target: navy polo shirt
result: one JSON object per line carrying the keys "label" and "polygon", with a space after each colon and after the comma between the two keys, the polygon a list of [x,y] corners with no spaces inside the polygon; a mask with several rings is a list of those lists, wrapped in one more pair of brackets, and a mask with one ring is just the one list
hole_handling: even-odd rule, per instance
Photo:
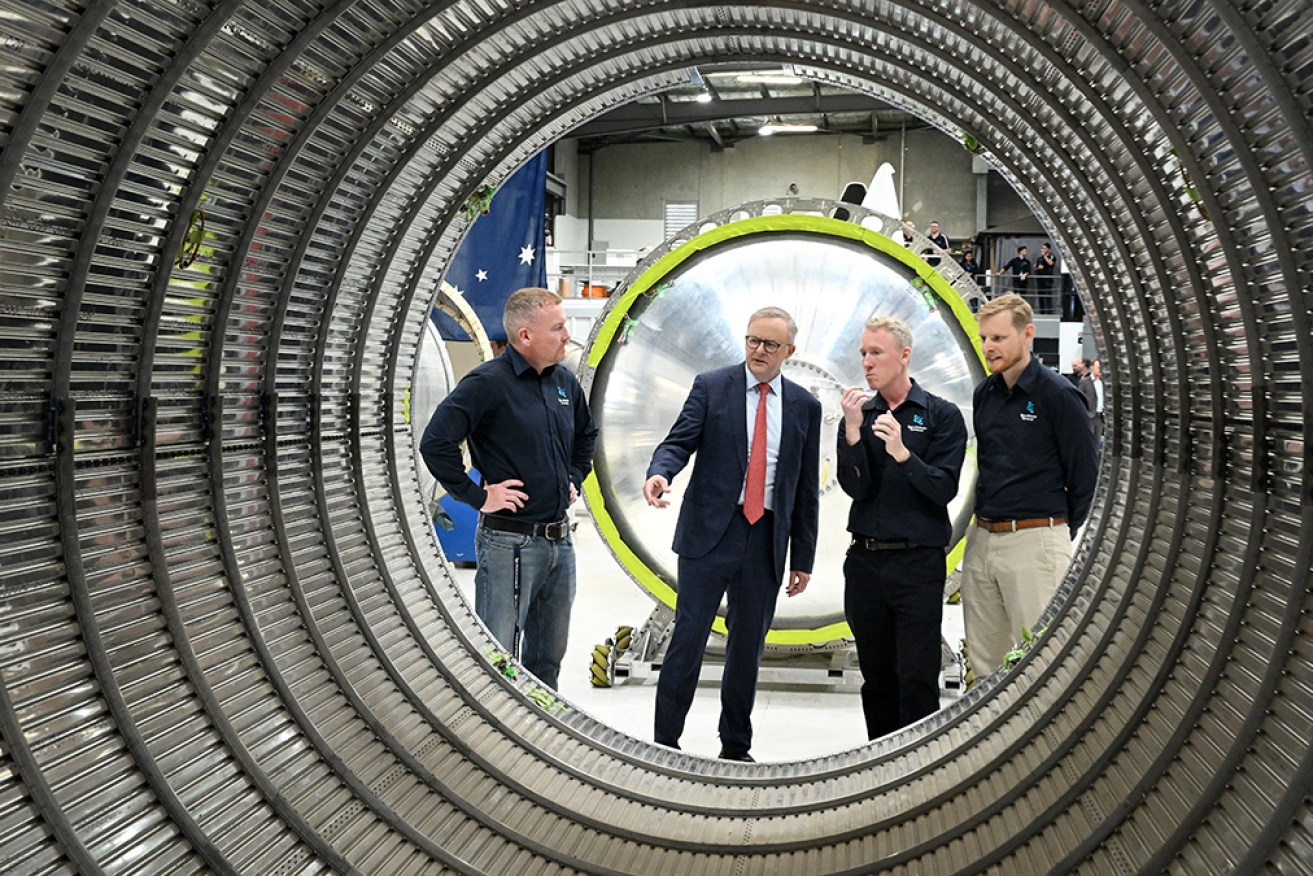
{"label": "navy polo shirt", "polygon": [[948,547],[953,532],[946,507],[957,495],[967,436],[963,415],[955,405],[926,391],[914,381],[907,397],[892,414],[902,427],[902,442],[912,455],[900,465],[887,452],[884,441],[871,431],[872,422],[890,408],[886,400],[878,394],[864,404],[859,443],[849,446],[842,422],[838,431],[838,477],[841,487],[853,500],[849,515],[849,531],[858,536],[889,542],[905,541],[916,546]]}
{"label": "navy polo shirt", "polygon": [[514,516],[532,522],[554,522],[564,518],[569,502],[569,488],[572,483],[580,490],[589,472],[597,434],[582,388],[573,374],[561,365],[548,366],[540,375],[514,348],[509,345],[503,354],[472,369],[436,408],[422,438],[420,451],[429,469],[451,496],[478,510],[486,500],[486,490],[468,476],[459,445],[468,439],[471,459],[486,484],[519,479],[529,500]]}
{"label": "navy polo shirt", "polygon": [[1010,390],[1001,374],[990,374],[974,391],[974,425],[977,444],[978,475],[975,508],[976,516],[991,520],[1013,520],[1046,517],[1066,517],[1073,534],[1087,516],[1097,481],[1096,453],[1083,397],[1071,382],[1044,367],[1034,356]]}

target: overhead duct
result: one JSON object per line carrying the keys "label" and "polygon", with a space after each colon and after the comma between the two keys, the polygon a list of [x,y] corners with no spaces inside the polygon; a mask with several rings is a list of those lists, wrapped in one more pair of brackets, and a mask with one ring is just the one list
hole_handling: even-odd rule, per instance
{"label": "overhead duct", "polygon": [[[1306,872],[1310,855],[1313,689],[1308,623],[1313,494],[1307,462],[1313,365],[1309,291],[1313,286],[1313,26],[1306,0],[872,3],[386,2],[0,0],[0,197],[0,335],[7,349],[0,413],[0,865],[8,872],[673,873]],[[741,765],[683,756],[622,735],[489,668],[490,642],[456,592],[425,516],[402,402],[435,286],[462,234],[464,201],[577,124],[681,80],[684,68],[713,58],[786,61],[912,112],[977,151],[1014,184],[1072,261],[1106,355],[1111,421],[1095,513],[1041,642],[1021,664],[922,724],[863,748],[797,763]]]}

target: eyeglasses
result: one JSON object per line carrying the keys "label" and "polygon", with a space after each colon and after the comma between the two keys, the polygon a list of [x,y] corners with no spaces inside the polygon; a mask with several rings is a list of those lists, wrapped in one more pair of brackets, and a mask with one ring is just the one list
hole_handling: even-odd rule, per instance
{"label": "eyeglasses", "polygon": [[782,346],[781,342],[771,340],[763,339],[759,337],[749,335],[744,337],[748,348],[754,350],[763,347],[769,353],[774,353]]}

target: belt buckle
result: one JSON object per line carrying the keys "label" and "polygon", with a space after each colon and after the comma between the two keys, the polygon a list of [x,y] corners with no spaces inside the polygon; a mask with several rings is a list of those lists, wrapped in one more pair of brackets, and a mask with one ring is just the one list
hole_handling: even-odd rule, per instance
{"label": "belt buckle", "polygon": [[568,534],[569,526],[568,521],[557,521],[559,522],[548,523],[544,525],[543,532],[544,536],[550,541],[562,540]]}

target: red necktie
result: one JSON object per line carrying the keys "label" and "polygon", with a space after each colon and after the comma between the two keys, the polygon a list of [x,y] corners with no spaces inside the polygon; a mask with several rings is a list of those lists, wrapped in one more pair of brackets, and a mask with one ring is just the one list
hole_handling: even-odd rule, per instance
{"label": "red necktie", "polygon": [[744,515],[750,524],[754,524],[764,515],[764,499],[767,457],[767,395],[770,388],[768,383],[758,383],[759,400],[756,413],[752,444],[748,463],[743,510]]}

